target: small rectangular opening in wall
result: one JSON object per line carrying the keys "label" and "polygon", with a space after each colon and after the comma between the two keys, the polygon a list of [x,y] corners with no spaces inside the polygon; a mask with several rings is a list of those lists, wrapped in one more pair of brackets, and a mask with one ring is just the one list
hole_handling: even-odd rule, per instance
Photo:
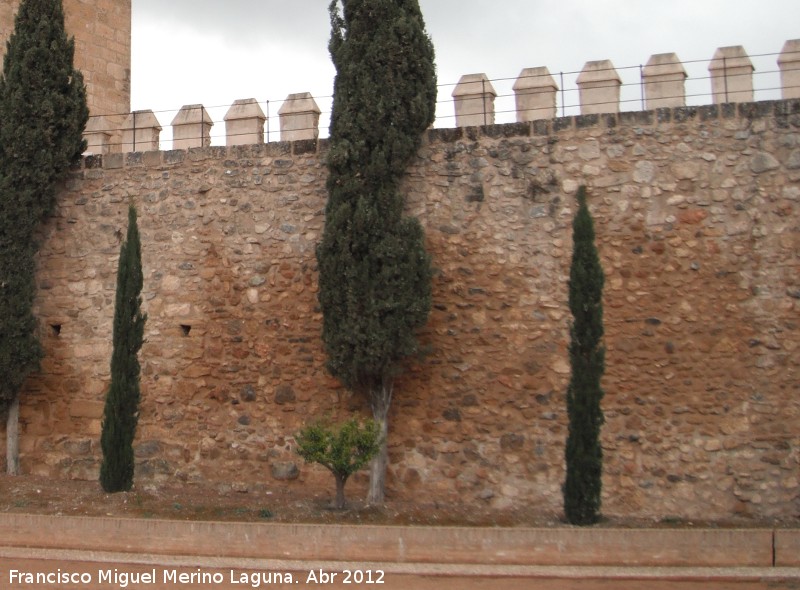
{"label": "small rectangular opening in wall", "polygon": [[59,336],[61,332],[62,326],[60,323],[53,323],[55,324],[50,324],[51,332],[52,335],[57,337]]}
{"label": "small rectangular opening in wall", "polygon": [[188,337],[190,334],[192,328],[191,325],[183,324],[179,327],[181,328],[181,332],[184,337]]}

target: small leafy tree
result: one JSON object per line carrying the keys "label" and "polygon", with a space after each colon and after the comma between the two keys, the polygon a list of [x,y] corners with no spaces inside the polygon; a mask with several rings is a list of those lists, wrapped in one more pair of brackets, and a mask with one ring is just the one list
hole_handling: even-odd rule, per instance
{"label": "small leafy tree", "polygon": [[417,219],[404,215],[404,198],[399,186],[416,154],[424,132],[434,121],[437,91],[434,53],[417,0],[333,0],[330,5],[332,32],[329,48],[336,72],[328,161],[328,197],[324,232],[316,253],[319,264],[319,300],[323,315],[323,337],[330,372],[352,390],[366,396],[381,430],[382,445],[371,466],[368,502],[378,504],[384,500],[388,452],[388,416],[397,375],[402,372],[403,360],[420,352],[415,332],[426,323],[431,305],[431,262],[424,245],[424,232]]}
{"label": "small leafy tree", "polygon": [[42,355],[41,347],[35,333],[37,322],[31,310],[36,292],[34,259],[39,246],[34,237],[38,225],[55,208],[57,184],[85,149],[82,133],[88,118],[85,89],[81,73],[73,67],[74,40],[66,36],[62,0],[22,0],[15,18],[14,31],[8,42],[0,78],[0,327],[0,411],[7,411],[7,470],[10,475],[18,472],[18,445],[17,434],[20,391],[28,375],[37,368]]}
{"label": "small leafy tree", "polygon": [[137,356],[143,342],[143,333],[146,317],[140,310],[142,300],[140,295],[143,284],[140,241],[135,206],[129,206],[127,238],[121,247],[117,277],[117,286],[113,327],[113,349],[111,363],[111,382],[105,403],[101,437],[101,445],[103,456],[100,472],[100,482],[105,491],[111,493],[130,490],[133,484],[134,470],[133,442],[138,421],[140,364]]}
{"label": "small leafy tree", "polygon": [[579,207],[573,222],[573,250],[569,283],[569,305],[573,318],[570,334],[569,354],[571,363],[571,377],[567,391],[567,404],[569,427],[566,449],[566,479],[563,490],[565,514],[569,523],[580,525],[592,524],[598,522],[601,503],[602,455],[600,432],[604,419],[601,404],[603,393],[600,382],[604,371],[603,322],[602,296],[604,276],[595,244],[594,224],[586,202],[586,187],[580,186],[577,196]]}
{"label": "small leafy tree", "polygon": [[296,435],[297,453],[307,462],[320,464],[332,472],[336,482],[336,494],[335,507],[340,510],[345,508],[345,500],[344,487],[350,476],[364,467],[379,451],[381,442],[379,425],[374,421],[367,421],[363,426],[354,418],[338,426],[332,426],[326,421],[317,421],[304,428]]}

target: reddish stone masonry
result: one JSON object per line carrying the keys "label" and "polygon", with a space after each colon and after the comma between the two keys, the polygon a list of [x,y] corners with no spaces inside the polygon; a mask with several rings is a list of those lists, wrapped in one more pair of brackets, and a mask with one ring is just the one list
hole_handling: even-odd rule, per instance
{"label": "reddish stone masonry", "polygon": [[[488,503],[499,508],[524,502],[555,513],[561,510],[569,313],[566,302],[574,192],[586,183],[606,277],[605,310],[606,333],[604,511],[608,514],[715,518],[743,513],[759,517],[792,517],[800,505],[800,405],[798,396],[800,276],[800,100],[572,117],[520,124],[430,131],[406,182],[408,212],[421,218],[435,267],[433,312],[420,337],[429,354],[411,363],[398,383],[391,416],[389,495],[400,498]],[[145,277],[146,343],[142,350],[142,407],[136,446],[138,481],[212,481],[241,490],[254,486],[330,486],[327,473],[301,463],[293,453],[293,435],[306,420],[328,412],[339,418],[368,408],[325,373],[314,250],[324,225],[325,140],[87,157],[64,186],[56,215],[43,230],[37,308],[46,357],[22,396],[22,471],[55,477],[97,478],[101,413],[108,380],[116,264],[129,199],[138,205]]]}

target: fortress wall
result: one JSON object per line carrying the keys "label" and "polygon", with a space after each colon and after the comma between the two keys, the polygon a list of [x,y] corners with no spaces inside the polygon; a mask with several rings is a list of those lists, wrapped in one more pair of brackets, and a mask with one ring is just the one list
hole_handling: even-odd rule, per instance
{"label": "fortress wall", "polygon": [[[580,72],[568,73],[567,79],[577,74],[574,88],[566,81],[562,71],[553,76],[546,66],[522,69],[511,89],[498,91],[485,73],[463,75],[451,92],[455,119],[439,110],[436,127],[464,127],[490,125],[496,123],[496,114],[502,117],[514,114],[518,123],[554,118],[579,111],[583,115],[614,113],[638,109],[648,110],[686,106],[687,101],[719,104],[750,102],[774,98],[779,90],[783,100],[800,98],[800,39],[785,41],[780,53],[755,55],[762,68],[774,58],[776,63],[759,72],[742,46],[719,47],[707,65],[707,75],[690,79],[682,62],[675,53],[652,55],[645,66],[637,66],[638,80],[631,80],[630,67],[622,68],[628,81],[624,83],[620,73],[610,60],[589,61]],[[178,149],[208,146],[220,140],[229,146],[264,142],[265,124],[269,130],[269,101],[259,103],[255,98],[235,100],[221,121],[215,121],[201,104],[183,105],[171,121],[172,147]],[[91,118],[86,134],[90,152],[96,154],[118,151],[126,152],[165,149],[161,140],[162,122],[153,110],[140,110],[129,114],[121,128],[121,145],[108,137],[109,126]],[[289,94],[277,112],[281,141],[316,139],[320,136],[320,117],[323,111],[309,92]],[[762,77],[778,73],[781,79],[768,82]],[[224,124],[224,132],[211,132],[215,124]],[[510,82],[508,78],[493,80],[501,84]],[[692,85],[687,98],[687,81]],[[451,85],[444,84],[440,91]]]}
{"label": "fortress wall", "polygon": [[[607,355],[604,442],[604,513],[637,516],[712,518],[740,514],[793,517],[800,506],[799,300],[800,296],[800,104],[797,100],[562,118],[518,124],[430,131],[407,180],[409,213],[421,217],[435,268],[433,311],[420,339],[430,352],[399,379],[391,415],[389,497],[488,503],[498,508],[524,503],[560,513],[566,417],[564,394],[569,375],[567,290],[574,195],[579,184],[587,183],[606,277],[605,312]],[[337,419],[368,408],[325,372],[314,251],[324,226],[326,142],[299,142],[87,157],[62,192],[58,213],[44,231],[37,307],[46,354],[40,375],[32,377],[21,400],[22,471],[54,477],[95,479],[98,472],[100,422],[109,373],[116,264],[130,198],[138,205],[145,277],[146,343],[142,350],[142,404],[137,443],[137,482],[208,481],[242,490],[257,486],[303,486],[332,491],[329,473],[303,463],[292,453],[292,434],[308,420],[330,412]],[[354,480],[353,495],[365,483],[362,475]]]}

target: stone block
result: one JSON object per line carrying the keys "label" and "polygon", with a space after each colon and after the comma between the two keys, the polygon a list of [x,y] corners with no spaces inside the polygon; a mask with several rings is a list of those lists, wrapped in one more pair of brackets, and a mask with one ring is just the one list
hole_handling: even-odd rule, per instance
{"label": "stone block", "polygon": [[230,108],[224,118],[226,125],[226,146],[232,146],[258,144],[264,144],[264,127],[266,116],[255,98],[236,100]]}
{"label": "stone block", "polygon": [[292,462],[276,462],[271,465],[271,473],[273,478],[279,481],[288,481],[298,479],[300,472],[296,463]]}
{"label": "stone block", "polygon": [[155,151],[159,150],[159,139],[162,128],[155,114],[152,110],[133,111],[126,119],[123,125],[122,132],[122,152],[134,152]]}
{"label": "stone block", "polygon": [[279,405],[283,405],[289,403],[295,402],[297,398],[295,393],[293,389],[290,385],[280,385],[276,390],[274,398],[275,403]]}
{"label": "stone block", "polygon": [[92,154],[96,155],[107,154],[110,150],[110,143],[113,135],[113,131],[108,120],[102,116],[94,116],[89,119],[85,128],[83,136],[87,143],[86,155]]}
{"label": "stone block", "polygon": [[494,124],[495,116],[495,110],[494,103],[497,93],[486,75],[487,74],[471,74],[462,76],[452,93],[454,101],[457,127],[468,127]]}
{"label": "stone block", "polygon": [[554,118],[556,114],[556,107],[558,86],[547,67],[524,68],[513,86],[516,99],[517,122],[525,122]]}
{"label": "stone block", "polygon": [[590,114],[613,113],[619,112],[620,89],[622,81],[611,60],[588,61],[584,66],[576,81],[579,88],[581,112],[582,115]]}
{"label": "stone block", "polygon": [[281,137],[281,141],[316,140],[319,135],[319,119],[321,111],[316,102],[309,92],[289,94],[279,110]]}
{"label": "stone block", "polygon": [[685,81],[687,74],[683,65],[675,53],[653,54],[644,68],[642,75],[642,81],[644,85],[646,106],[648,110],[667,107],[685,106]]}
{"label": "stone block", "polygon": [[708,67],[712,85],[712,99],[715,104],[745,102],[753,102],[753,75],[754,67],[749,57],[742,46],[730,46],[717,49]]}
{"label": "stone block", "polygon": [[71,417],[82,418],[91,418],[95,419],[102,418],[104,411],[104,402],[80,400],[70,402],[69,411]]}
{"label": "stone block", "polygon": [[800,567],[800,530],[794,529],[779,529],[775,531],[775,567]]}
{"label": "stone block", "polygon": [[110,170],[123,168],[124,164],[124,157],[122,153],[111,153],[113,154],[108,154],[103,157],[103,167]]}
{"label": "stone block", "polygon": [[796,39],[786,41],[777,61],[781,74],[782,99],[795,99],[800,98],[800,39]]}
{"label": "stone block", "polygon": [[171,123],[173,131],[173,149],[180,150],[211,146],[210,132],[214,123],[209,114],[201,104],[183,106]]}

